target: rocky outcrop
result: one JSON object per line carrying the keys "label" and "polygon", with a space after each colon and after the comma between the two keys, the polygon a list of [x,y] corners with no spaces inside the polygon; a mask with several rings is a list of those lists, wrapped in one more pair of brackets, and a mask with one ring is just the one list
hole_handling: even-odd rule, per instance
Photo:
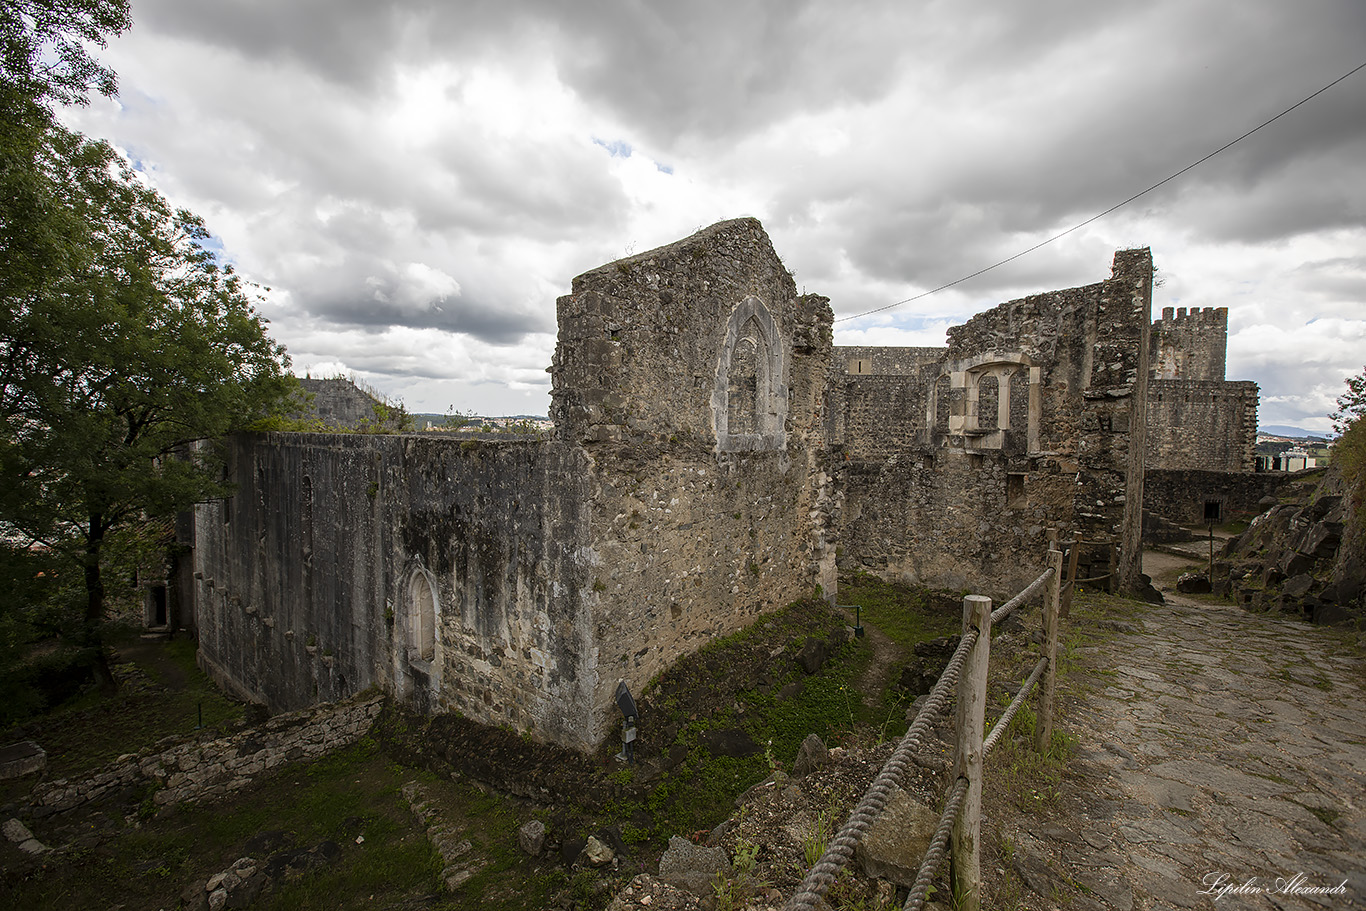
{"label": "rocky outcrop", "polygon": [[1355,516],[1340,474],[1331,468],[1318,477],[1318,484],[1300,484],[1300,495],[1292,502],[1278,504],[1256,518],[1242,534],[1228,542],[1219,561],[1214,564],[1211,582],[1215,593],[1226,596],[1250,611],[1284,611],[1319,623],[1360,625],[1366,615],[1362,598],[1366,593],[1366,530],[1360,516]]}

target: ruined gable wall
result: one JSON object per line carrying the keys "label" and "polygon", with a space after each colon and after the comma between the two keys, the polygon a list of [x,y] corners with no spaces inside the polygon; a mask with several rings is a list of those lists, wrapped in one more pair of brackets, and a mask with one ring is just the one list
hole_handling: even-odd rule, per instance
{"label": "ruined gable wall", "polygon": [[309,398],[308,406],[300,417],[315,417],[329,427],[353,427],[365,422],[374,422],[376,418],[376,406],[382,404],[344,377],[329,378],[304,378],[299,380],[300,385]]}
{"label": "ruined gable wall", "polygon": [[[197,512],[196,580],[202,664],[220,681],[276,710],[295,709],[378,686],[425,711],[454,710],[486,723],[510,725],[544,739],[590,748],[601,734],[589,709],[595,676],[591,621],[580,591],[586,584],[583,566],[587,464],[578,451],[553,443],[465,443],[441,437],[338,434],[270,434],[234,438],[230,465],[240,493],[225,502],[202,505]],[[430,584],[433,625],[429,658],[422,655],[416,604],[422,597],[419,578]]]}
{"label": "ruined gable wall", "polygon": [[[1118,252],[1110,281],[1005,303],[949,331],[949,345],[936,365],[917,363],[913,373],[898,377],[841,376],[839,401],[844,413],[835,442],[844,498],[838,527],[842,563],[932,586],[972,589],[997,596],[1011,594],[1040,571],[1050,525],[1093,539],[1123,539],[1133,556],[1126,570],[1136,579],[1146,392],[1151,260],[1147,250]],[[905,443],[911,424],[924,428],[916,444]],[[969,379],[976,371],[978,388],[971,391]],[[1001,407],[1001,383],[1010,387]]]}
{"label": "ruined gable wall", "polygon": [[1259,390],[1256,383],[1247,381],[1154,380],[1149,381],[1149,435],[1146,463],[1149,470],[1172,470],[1195,469],[1218,472],[1251,472],[1255,470],[1255,447]]}
{"label": "ruined gable wall", "polygon": [[[619,678],[635,691],[680,655],[751,622],[757,615],[833,583],[833,554],[824,554],[821,519],[830,497],[823,441],[823,395],[829,356],[831,314],[825,298],[799,295],[757,220],[723,222],[676,243],[601,267],[574,279],[572,293],[559,300],[560,335],[552,373],[552,412],[562,439],[582,444],[592,467],[590,600],[600,657],[597,703],[606,718],[619,720],[609,700]],[[756,404],[748,412],[731,406],[730,395]]]}

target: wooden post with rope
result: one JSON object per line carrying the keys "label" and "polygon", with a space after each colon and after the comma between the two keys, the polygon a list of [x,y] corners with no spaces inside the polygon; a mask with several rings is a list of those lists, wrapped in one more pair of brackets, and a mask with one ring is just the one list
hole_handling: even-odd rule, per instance
{"label": "wooden post with rope", "polygon": [[964,777],[968,782],[963,804],[952,829],[950,852],[951,878],[955,907],[961,911],[981,911],[980,833],[983,763],[984,722],[991,632],[992,599],[977,595],[967,595],[963,602],[963,630],[965,635],[975,627],[979,632],[977,640],[968,654],[959,677],[957,698],[958,712],[957,725],[958,737],[953,779]]}
{"label": "wooden post with rope", "polygon": [[1079,560],[1081,538],[1079,534],[1073,533],[1068,562],[1067,583],[1060,612],[1061,617],[1066,618],[1070,616],[1070,608],[1075,591]]}
{"label": "wooden post with rope", "polygon": [[1042,611],[1043,652],[1048,664],[1041,684],[1035,730],[1035,751],[1042,755],[1046,754],[1051,742],[1056,684],[1056,666],[1061,598],[1061,580],[1063,553],[1052,547],[1047,556],[1049,566],[1053,571]]}

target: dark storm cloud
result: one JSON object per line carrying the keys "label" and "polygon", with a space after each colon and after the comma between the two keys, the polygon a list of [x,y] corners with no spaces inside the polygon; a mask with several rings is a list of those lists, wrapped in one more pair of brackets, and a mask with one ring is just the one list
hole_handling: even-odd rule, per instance
{"label": "dark storm cloud", "polygon": [[299,297],[309,312],[324,317],[334,324],[374,330],[399,325],[414,329],[435,329],[466,334],[492,344],[512,344],[530,333],[552,329],[540,315],[520,312],[495,299],[479,299],[462,291],[459,297],[432,295],[408,305],[404,303],[406,277],[392,264],[374,262],[349,264],[345,271],[330,273],[325,284],[309,284]]}
{"label": "dark storm cloud", "polygon": [[[126,96],[120,140],[164,185],[233,229],[228,248],[256,278],[284,290],[313,341],[398,376],[451,376],[451,366],[396,347],[377,360],[366,344],[385,334],[439,330],[502,345],[536,336],[537,351],[519,350],[522,365],[548,360],[554,298],[574,274],[630,249],[667,242],[712,220],[750,213],[763,219],[801,287],[834,295],[837,314],[869,309],[961,277],[1073,226],[1198,159],[1366,59],[1366,5],[1355,0],[1291,4],[1270,0],[1175,0],[1117,5],[1078,0],[1020,2],[656,2],[277,0],[134,0],[139,56],[120,64]],[[1343,249],[1366,223],[1366,71],[1194,170],[1091,227],[913,309],[922,317],[953,315],[1022,294],[1103,280],[1115,246],[1150,245],[1190,303],[1240,306],[1240,326],[1287,308],[1284,301],[1360,301],[1362,270]],[[1276,383],[1292,382],[1294,353],[1258,361]],[[1288,345],[1318,345],[1318,330],[1278,327]],[[1280,257],[1277,274],[1262,274],[1254,246]],[[459,374],[464,383],[499,379],[489,371]],[[1276,408],[1292,408],[1294,394],[1275,394]]]}
{"label": "dark storm cloud", "polygon": [[190,2],[186,0],[136,0],[133,10],[136,28],[150,28],[169,35],[233,51],[260,63],[290,60],[333,81],[356,89],[371,90],[383,76],[408,18],[403,5],[367,0],[217,0],[213,2]]}
{"label": "dark storm cloud", "polygon": [[[957,278],[1082,221],[1188,165],[1345,72],[1366,46],[1366,29],[1359,3],[1315,5],[1327,32],[1305,30],[1300,8],[1247,4],[1231,17],[1225,5],[1166,5],[1159,21],[1154,4],[1104,8],[1103,17],[1060,3],[1037,15],[1033,4],[1000,16],[962,15],[960,40],[930,61],[951,74],[926,74],[946,97],[898,136],[905,155],[880,154],[858,145],[836,167],[778,192],[777,209],[790,214],[821,207],[824,229],[839,231],[854,266],[882,279],[931,286]],[[1126,216],[1146,211],[1183,223],[1211,240],[1261,241],[1290,232],[1361,223],[1366,191],[1366,90],[1365,72],[1122,211]],[[1073,73],[1066,65],[1074,45],[1101,45],[1113,66]],[[995,273],[982,279],[988,288],[1004,276]]]}

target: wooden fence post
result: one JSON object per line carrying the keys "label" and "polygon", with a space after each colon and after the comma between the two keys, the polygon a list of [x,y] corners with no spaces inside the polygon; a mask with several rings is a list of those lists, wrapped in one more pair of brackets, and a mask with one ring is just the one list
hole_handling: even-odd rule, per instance
{"label": "wooden fence post", "polygon": [[1075,581],[1077,577],[1081,539],[1080,534],[1073,534],[1068,563],[1067,580],[1068,584],[1063,596],[1063,601],[1060,613],[1061,617],[1066,618],[1070,616],[1070,609],[1076,586]]}
{"label": "wooden fence post", "polygon": [[1048,663],[1041,685],[1035,731],[1035,751],[1045,755],[1051,742],[1056,684],[1056,665],[1059,621],[1061,602],[1061,581],[1063,554],[1055,548],[1048,551],[1048,565],[1053,570],[1042,612],[1043,651]]}
{"label": "wooden fence post", "polygon": [[952,887],[958,911],[981,911],[980,838],[984,720],[991,632],[991,598],[969,594],[963,601],[963,634],[975,627],[979,635],[960,672],[957,697],[958,711],[957,727],[958,735],[954,778],[967,777],[968,785],[963,804],[952,829],[950,858]]}

